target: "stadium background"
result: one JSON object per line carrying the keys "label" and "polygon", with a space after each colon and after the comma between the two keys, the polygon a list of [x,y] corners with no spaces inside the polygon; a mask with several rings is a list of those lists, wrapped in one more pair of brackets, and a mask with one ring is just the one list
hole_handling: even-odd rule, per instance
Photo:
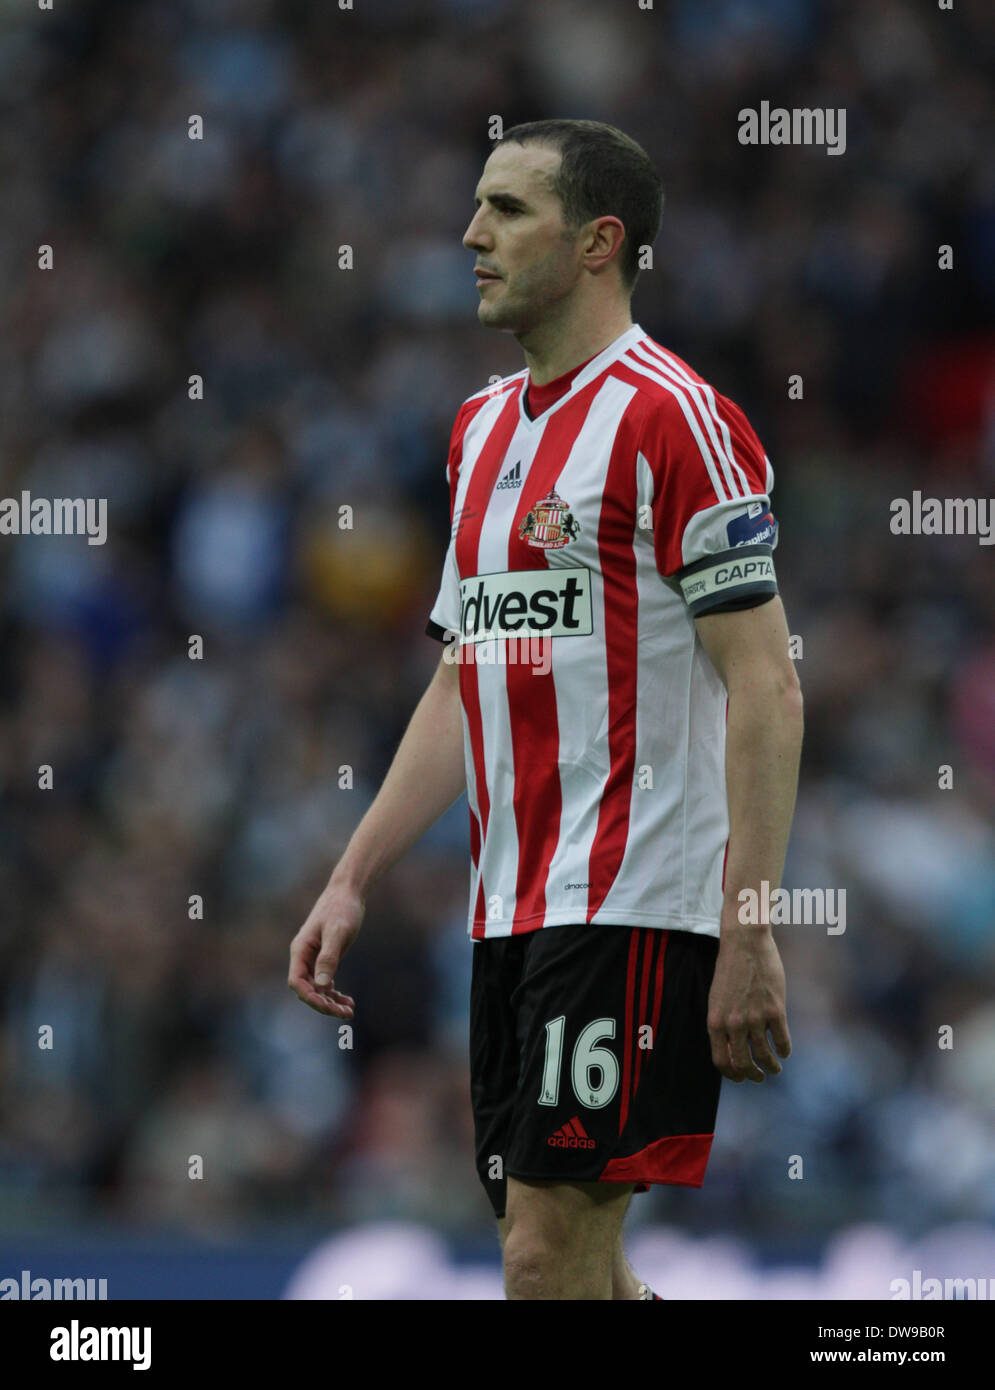
{"label": "stadium background", "polygon": [[[479,329],[466,228],[490,122],[576,114],[616,123],[644,143],[665,178],[664,226],[634,299],[634,318],[745,408],[774,462],[779,575],[806,700],[807,740],[786,885],[847,890],[847,932],[782,928],[794,1056],[775,1084],[724,1088],[709,1175],[701,1192],[658,1189],[632,1203],[633,1246],[661,1291],[718,1297],[771,1291],[888,1297],[888,1281],[912,1270],[995,1276],[995,947],[995,598],[991,551],[971,536],[903,537],[889,533],[891,498],[995,494],[995,158],[991,6],[740,0],[618,5],[497,0],[355,0],[355,10],[276,0],[106,3],[0,10],[1,494],[108,498],[109,541],[1,537],[0,766],[0,1273],[109,1276],[111,1296],[274,1297],[354,1288],[357,1296],[500,1297],[493,1226],[473,1169],[466,1060],[465,809],[461,802],[377,891],[340,981],[358,1001],[352,1052],[285,987],[288,944],[374,791],[439,652],[423,632],[446,542],[445,444],[460,400],[523,362],[515,340]],[[772,105],[847,108],[847,152],[739,145],[738,109]],[[303,1282],[287,1284],[306,1256],[330,1240]],[[204,635],[205,660],[187,660],[188,634]],[[39,764],[53,764],[54,790],[37,790]],[[39,244],[53,245],[54,270],[36,269]],[[204,375],[205,400],[187,399],[190,374]],[[189,115],[204,116],[204,141],[187,139]],[[205,1179],[187,1178],[189,1155],[203,1155]],[[204,920],[187,918],[192,893],[204,895]],[[787,1178],[789,1156],[804,1157],[804,1180]]]}

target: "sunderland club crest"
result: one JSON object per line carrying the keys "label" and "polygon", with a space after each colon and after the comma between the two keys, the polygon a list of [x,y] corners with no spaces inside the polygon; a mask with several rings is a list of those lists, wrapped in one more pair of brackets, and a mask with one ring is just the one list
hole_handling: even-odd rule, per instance
{"label": "sunderland club crest", "polygon": [[556,492],[554,488],[540,501],[530,507],[519,527],[519,537],[533,547],[545,549],[561,548],[579,537],[580,526],[571,513],[568,505]]}

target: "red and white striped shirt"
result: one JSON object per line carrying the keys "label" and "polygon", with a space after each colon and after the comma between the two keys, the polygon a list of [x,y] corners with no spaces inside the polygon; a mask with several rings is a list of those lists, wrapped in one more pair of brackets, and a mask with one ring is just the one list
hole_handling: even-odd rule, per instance
{"label": "red and white striped shirt", "polygon": [[445,656],[459,662],[472,855],[469,931],[472,938],[501,937],[563,923],[597,923],[670,928],[718,937],[728,819],[724,769],[726,692],[695,632],[694,617],[716,609],[756,605],[778,592],[771,558],[778,531],[769,506],[774,472],[744,413],[635,324],[575,373],[566,392],[533,421],[525,410],[526,370],[466,399],[453,426],[448,463],[453,533],[428,631],[450,644]]}

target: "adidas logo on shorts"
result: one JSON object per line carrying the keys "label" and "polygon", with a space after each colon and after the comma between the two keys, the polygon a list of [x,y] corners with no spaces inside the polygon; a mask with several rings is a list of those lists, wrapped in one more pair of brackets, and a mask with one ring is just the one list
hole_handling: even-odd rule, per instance
{"label": "adidas logo on shorts", "polygon": [[596,1146],[596,1142],[588,1137],[578,1117],[574,1118],[547,1139],[547,1146],[577,1149],[592,1149]]}

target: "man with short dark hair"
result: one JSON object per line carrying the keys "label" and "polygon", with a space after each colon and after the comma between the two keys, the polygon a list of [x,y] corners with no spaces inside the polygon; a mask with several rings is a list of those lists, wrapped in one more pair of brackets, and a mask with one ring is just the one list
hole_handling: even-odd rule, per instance
{"label": "man with short dark hair", "polygon": [[[701,1186],[713,1135],[721,1079],[762,1081],[789,1053],[784,973],[769,925],[740,922],[740,892],[779,885],[795,799],[803,710],[773,566],[772,466],[741,410],[631,321],[629,303],[641,252],[657,234],[663,192],[646,154],[623,133],[593,121],[551,121],[512,128],[487,159],[463,245],[475,253],[480,323],[515,334],[527,368],[468,398],[456,415],[447,463],[453,533],[428,631],[447,645],[437,671],[414,714],[383,785],[291,948],[290,985],[308,1005],[334,1016],[352,1018],[353,1000],[334,987],[339,961],[359,930],[368,889],[467,788],[473,868],[468,929],[474,948],[470,1053],[478,1171],[498,1220],[509,1299],[652,1298],[624,1258],[621,1226],[631,1195],[655,1183]],[[540,643],[542,664],[512,658]]]}

